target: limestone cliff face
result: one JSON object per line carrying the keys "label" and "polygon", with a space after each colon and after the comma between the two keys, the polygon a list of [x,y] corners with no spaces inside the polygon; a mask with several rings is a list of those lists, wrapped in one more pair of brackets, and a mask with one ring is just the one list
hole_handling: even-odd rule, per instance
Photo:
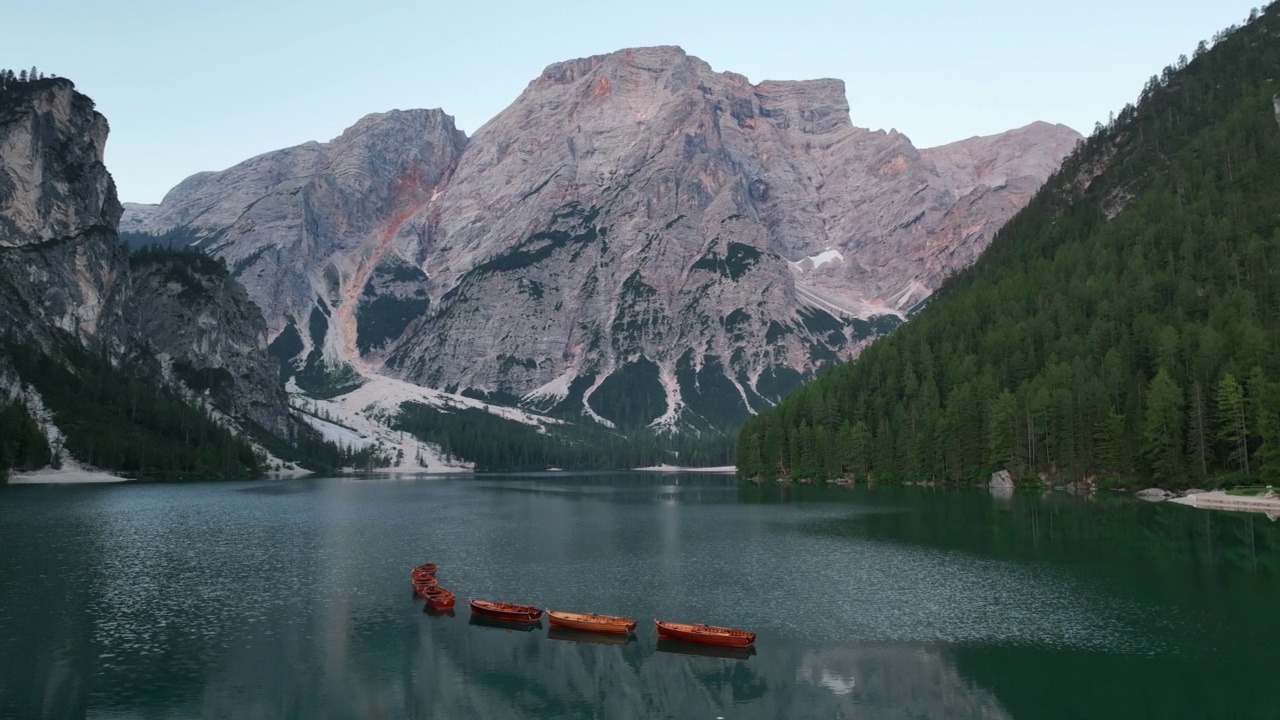
{"label": "limestone cliff face", "polygon": [[370,116],[329,145],[310,144],[256,158],[227,171],[195,175],[172,190],[158,208],[140,209],[135,223],[147,232],[201,244],[227,260],[298,360],[320,356],[394,374],[416,382],[622,425],[725,425],[768,403],[832,360],[851,357],[868,338],[897,324],[949,274],[972,261],[999,225],[1024,204],[1080,136],[1066,128],[1044,124],[921,152],[902,134],[854,127],[841,80],[760,83],[713,69],[675,47],[635,49],[551,65],[505,110],[466,140],[438,110]]}
{"label": "limestone cliff face", "polygon": [[93,229],[114,229],[123,210],[116,197],[115,186],[102,161],[109,124],[95,109],[90,99],[74,91],[72,82],[62,79],[51,79],[17,84],[5,90],[5,104],[0,110],[0,156],[3,160],[3,171],[0,175],[0,247],[18,247],[73,238]]}
{"label": "limestone cliff face", "polygon": [[240,284],[232,280],[219,261],[199,253],[140,253],[131,258],[133,326],[144,339],[151,353],[166,363],[173,377],[200,394],[205,394],[216,408],[232,418],[251,421],[279,437],[289,437],[291,420],[277,363],[267,356],[267,329],[261,313]]}
{"label": "limestone cliff face", "polygon": [[[0,90],[0,341],[39,348],[57,358],[59,344],[75,343],[159,382],[181,382],[199,393],[207,392],[213,405],[235,420],[250,420],[281,437],[289,437],[290,420],[277,365],[266,353],[266,328],[258,309],[218,262],[204,255],[185,256],[166,253],[134,258],[134,268],[116,230],[122,211],[111,176],[102,162],[108,123],[68,79],[13,83]],[[0,346],[0,373],[12,376],[3,353]]]}
{"label": "limestone cliff face", "polygon": [[921,151],[922,157],[934,164],[941,179],[952,187],[957,198],[934,231],[925,247],[923,281],[928,289],[936,288],[951,273],[972,263],[987,246],[1000,225],[1023,207],[1079,141],[1080,135],[1066,126],[1038,122],[996,136],[976,137]]}
{"label": "limestone cliff face", "polygon": [[0,279],[0,315],[10,332],[29,337],[46,327],[64,331],[86,344],[120,350],[121,319],[128,292],[127,263],[114,231],[122,210],[111,178],[102,161],[108,127],[106,119],[94,110],[92,101],[75,91],[70,80],[52,79],[12,85],[0,93]]}
{"label": "limestone cliff face", "polygon": [[[221,173],[198,173],[176,186],[158,207],[145,206],[141,213],[129,212],[124,226],[172,241],[196,245],[226,260],[229,268],[262,309],[274,336],[295,321],[307,351],[320,333],[310,332],[312,309],[324,307],[321,319],[327,327],[330,307],[347,311],[339,320],[350,325],[352,348],[330,347],[330,356],[356,352],[353,312],[365,285],[376,276],[390,238],[404,219],[428,205],[441,188],[466,140],[451,118],[438,110],[411,110],[368,115],[330,143],[310,143],[258,156]],[[342,342],[348,336],[326,331],[330,343]]]}
{"label": "limestone cliff face", "polygon": [[27,82],[12,82],[0,87],[0,343],[0,375],[8,380],[5,396],[26,394],[6,352],[10,344],[50,350],[56,342],[72,342],[119,359],[136,342],[125,321],[131,293],[127,254],[116,238],[115,228],[122,211],[112,179],[102,162],[108,125],[91,100],[75,91],[73,83],[62,78]]}

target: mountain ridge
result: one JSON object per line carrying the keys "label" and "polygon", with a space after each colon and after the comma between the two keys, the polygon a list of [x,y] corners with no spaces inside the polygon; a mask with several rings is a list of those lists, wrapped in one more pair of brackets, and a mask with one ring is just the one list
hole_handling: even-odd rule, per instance
{"label": "mountain ridge", "polygon": [[[257,156],[220,173],[196,175],[175,187],[158,207],[130,205],[123,227],[223,256],[263,310],[274,338],[287,337],[298,353],[283,359],[304,377],[335,387],[360,372],[384,372],[424,385],[612,424],[665,427],[733,425],[838,359],[852,357],[867,340],[910,314],[948,274],[970,262],[1079,136],[1061,125],[1035,124],[1004,134],[918,151],[903,134],[853,126],[842,80],[750,81],[670,46],[626,50],[547,65],[513,103],[467,138],[440,110],[435,122],[385,131],[386,144],[356,142],[396,116],[370,114],[329,144],[310,143]],[[350,172],[322,163],[327,147],[351,136]],[[617,405],[622,388],[644,401]],[[405,161],[402,145],[418,153]]]}
{"label": "mountain ridge", "polygon": [[1242,27],[1231,27],[1150,79],[1139,97],[1081,143],[1028,204],[1005,225],[979,261],[945,281],[929,304],[909,325],[742,426],[736,454],[743,477],[963,484],[986,481],[1003,468],[1021,485],[1078,483],[1082,488],[1154,485],[1183,488],[1274,482],[1280,475],[1280,373],[1274,350],[1280,342],[1280,281],[1280,225],[1272,208],[1280,179],[1280,87],[1280,5],[1273,4]]}

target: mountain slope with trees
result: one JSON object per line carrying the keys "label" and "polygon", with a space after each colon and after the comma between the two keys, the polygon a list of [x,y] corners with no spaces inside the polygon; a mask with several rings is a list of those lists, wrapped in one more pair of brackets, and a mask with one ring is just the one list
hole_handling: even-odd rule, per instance
{"label": "mountain slope with trees", "polygon": [[267,353],[266,328],[261,315],[224,264],[196,251],[140,250],[130,257],[116,230],[122,209],[103,161],[108,122],[68,79],[46,78],[34,68],[29,71],[0,70],[0,483],[10,472],[82,464],[140,479],[251,478],[266,471],[271,457],[325,470],[360,462],[362,452],[328,442],[291,414],[276,362]]}
{"label": "mountain slope with trees", "polygon": [[943,285],[925,310],[903,328],[746,423],[740,434],[736,460],[743,477],[830,478],[848,476],[885,481],[974,482],[1003,467],[1020,477],[1140,479],[1172,486],[1239,481],[1245,477],[1280,478],[1280,103],[1280,5],[1272,5],[1240,27],[1231,27],[1149,80],[1137,104],[1127,106],[1078,147],[1024,209],[1004,227],[978,262]]}

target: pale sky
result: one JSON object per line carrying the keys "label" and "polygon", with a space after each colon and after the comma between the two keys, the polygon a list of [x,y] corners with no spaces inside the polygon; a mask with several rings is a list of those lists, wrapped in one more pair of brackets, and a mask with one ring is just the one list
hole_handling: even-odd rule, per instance
{"label": "pale sky", "polygon": [[38,0],[7,3],[0,15],[0,67],[39,69],[74,80],[112,124],[106,159],[124,201],[157,202],[176,182],[197,171],[223,169],[259,153],[312,140],[328,141],[365,114],[397,108],[441,107],[469,134],[510,103],[550,63],[638,46],[679,45],[717,69],[741,73],[753,81],[833,77],[845,80],[853,124],[874,129],[896,128],[921,148],[1006,130],[1037,120],[1065,123],[1087,135],[1095,123],[1134,99],[1148,78],[1229,24],[1241,23],[1258,1],[1216,0],[918,0],[911,2],[814,0],[756,1],[650,0],[628,3],[551,0],[445,2],[305,0]]}

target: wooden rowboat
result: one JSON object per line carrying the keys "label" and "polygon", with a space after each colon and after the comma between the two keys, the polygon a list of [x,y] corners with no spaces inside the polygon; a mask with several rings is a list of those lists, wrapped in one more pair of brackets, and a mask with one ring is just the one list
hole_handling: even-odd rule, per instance
{"label": "wooden rowboat", "polygon": [[414,594],[418,597],[426,599],[438,588],[434,585],[414,585]]}
{"label": "wooden rowboat", "polygon": [[654,620],[659,638],[685,642],[728,647],[750,647],[754,642],[756,634],[739,629],[713,626],[701,624],[684,624]]}
{"label": "wooden rowboat", "polygon": [[497,602],[474,599],[469,599],[470,608],[473,614],[494,619],[516,622],[534,622],[539,621],[542,615],[542,610],[536,607],[502,602]]}
{"label": "wooden rowboat", "polygon": [[434,576],[438,569],[438,565],[435,563],[425,563],[414,568],[411,574],[415,579],[421,576]]}
{"label": "wooden rowboat", "polygon": [[[508,632],[531,632],[542,627],[541,620],[529,621],[512,621],[495,619],[473,613],[468,618],[469,625],[502,630]],[[615,637],[613,636],[598,636],[602,637]],[[429,604],[424,607],[430,608]]]}
{"label": "wooden rowboat", "polygon": [[611,634],[629,634],[634,632],[637,626],[637,621],[626,618],[588,613],[573,613],[548,610],[545,611],[551,627],[556,628]]}
{"label": "wooden rowboat", "polygon": [[412,583],[415,588],[424,587],[433,587],[438,584],[438,580],[432,576],[425,576],[418,578],[413,578]]}
{"label": "wooden rowboat", "polygon": [[427,591],[426,600],[428,604],[437,609],[445,609],[454,607],[456,599],[453,593],[443,588],[435,587]]}

